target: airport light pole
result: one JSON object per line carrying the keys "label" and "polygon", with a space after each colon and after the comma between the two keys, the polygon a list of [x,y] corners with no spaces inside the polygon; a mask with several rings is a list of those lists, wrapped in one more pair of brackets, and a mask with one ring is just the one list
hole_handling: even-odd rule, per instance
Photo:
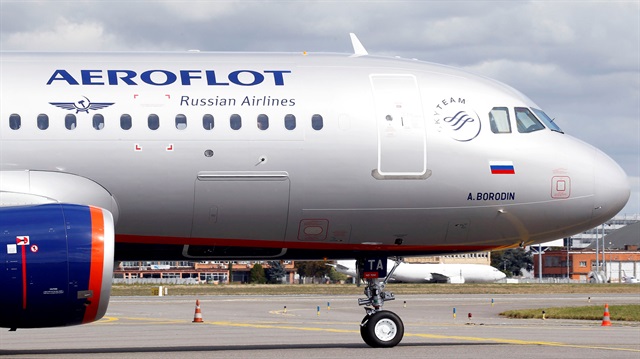
{"label": "airport light pole", "polygon": [[599,262],[599,229],[600,228],[596,227],[596,254],[596,266],[595,271],[597,275],[599,272],[600,267]]}
{"label": "airport light pole", "polygon": [[541,244],[539,243],[538,247],[539,259],[539,270],[540,268],[538,275],[539,273],[539,282],[542,282],[542,253],[543,253],[541,248]]}
{"label": "airport light pole", "polygon": [[538,276],[539,282],[542,282],[542,255],[544,252],[542,249],[541,244],[539,244],[538,247],[537,252],[535,248],[534,250],[534,247],[530,247],[531,251],[534,251],[534,254],[538,254]]}
{"label": "airport light pole", "polygon": [[[605,248],[606,244],[605,237],[605,224],[609,226],[613,225],[611,223],[604,223],[600,226],[602,227],[601,231],[602,241],[602,269],[604,276],[605,282],[606,282],[611,278],[607,276],[606,250]],[[610,241],[609,246],[611,243]]]}
{"label": "airport light pole", "polygon": [[567,270],[567,282],[571,281],[570,280],[570,263],[569,265],[570,259],[570,250],[571,238],[569,237],[570,238],[566,238],[567,256],[566,264]]}
{"label": "airport light pole", "polygon": [[602,227],[601,233],[602,237],[602,267],[604,268],[602,268],[604,275],[605,283],[607,278],[606,275],[606,266],[605,247],[605,238],[604,240],[605,235],[605,231],[604,222],[601,227]]}

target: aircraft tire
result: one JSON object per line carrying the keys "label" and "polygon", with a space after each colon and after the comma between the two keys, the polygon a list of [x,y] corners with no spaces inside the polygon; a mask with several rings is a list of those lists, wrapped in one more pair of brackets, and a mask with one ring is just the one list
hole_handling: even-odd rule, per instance
{"label": "aircraft tire", "polygon": [[375,347],[375,343],[371,340],[371,337],[367,334],[368,332],[367,326],[369,322],[369,320],[371,316],[370,315],[366,315],[363,319],[360,326],[360,333],[362,338],[365,343],[371,347]]}
{"label": "aircraft tire", "polygon": [[404,333],[404,326],[402,320],[395,313],[388,311],[380,311],[371,315],[367,315],[362,321],[360,330],[362,339],[371,347],[394,347],[402,340]]}

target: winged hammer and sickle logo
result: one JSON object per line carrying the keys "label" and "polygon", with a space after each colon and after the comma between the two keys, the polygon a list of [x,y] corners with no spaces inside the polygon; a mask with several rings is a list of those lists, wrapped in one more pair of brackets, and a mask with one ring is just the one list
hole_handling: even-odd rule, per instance
{"label": "winged hammer and sickle logo", "polygon": [[70,111],[76,110],[76,114],[80,112],[88,113],[90,109],[91,110],[99,110],[105,108],[114,104],[115,103],[97,102],[91,102],[88,98],[83,96],[84,99],[76,102],[50,102],[50,104],[66,110],[72,110]]}

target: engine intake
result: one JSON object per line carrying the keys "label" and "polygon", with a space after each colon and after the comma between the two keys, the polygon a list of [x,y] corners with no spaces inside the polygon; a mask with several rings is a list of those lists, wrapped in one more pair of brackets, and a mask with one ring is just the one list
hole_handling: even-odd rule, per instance
{"label": "engine intake", "polygon": [[0,326],[14,329],[67,326],[93,322],[103,317],[107,309],[111,288],[111,280],[113,273],[114,223],[110,212],[101,208],[70,204],[43,204],[45,205],[0,208],[0,287],[3,293],[0,297]]}

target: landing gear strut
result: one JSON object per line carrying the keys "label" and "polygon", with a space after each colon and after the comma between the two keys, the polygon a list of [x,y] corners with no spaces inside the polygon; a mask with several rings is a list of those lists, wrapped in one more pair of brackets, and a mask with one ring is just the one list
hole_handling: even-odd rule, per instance
{"label": "landing gear strut", "polygon": [[402,340],[404,333],[404,326],[402,320],[394,313],[390,311],[382,310],[385,301],[395,300],[393,293],[384,291],[387,282],[397,267],[401,262],[401,258],[396,258],[394,266],[382,281],[378,278],[366,278],[364,271],[364,266],[367,259],[361,258],[356,261],[356,266],[358,274],[358,287],[361,280],[365,280],[366,286],[364,293],[367,296],[358,300],[359,305],[365,305],[366,316],[363,319],[360,325],[361,336],[365,343],[372,347],[391,347],[395,346]]}

